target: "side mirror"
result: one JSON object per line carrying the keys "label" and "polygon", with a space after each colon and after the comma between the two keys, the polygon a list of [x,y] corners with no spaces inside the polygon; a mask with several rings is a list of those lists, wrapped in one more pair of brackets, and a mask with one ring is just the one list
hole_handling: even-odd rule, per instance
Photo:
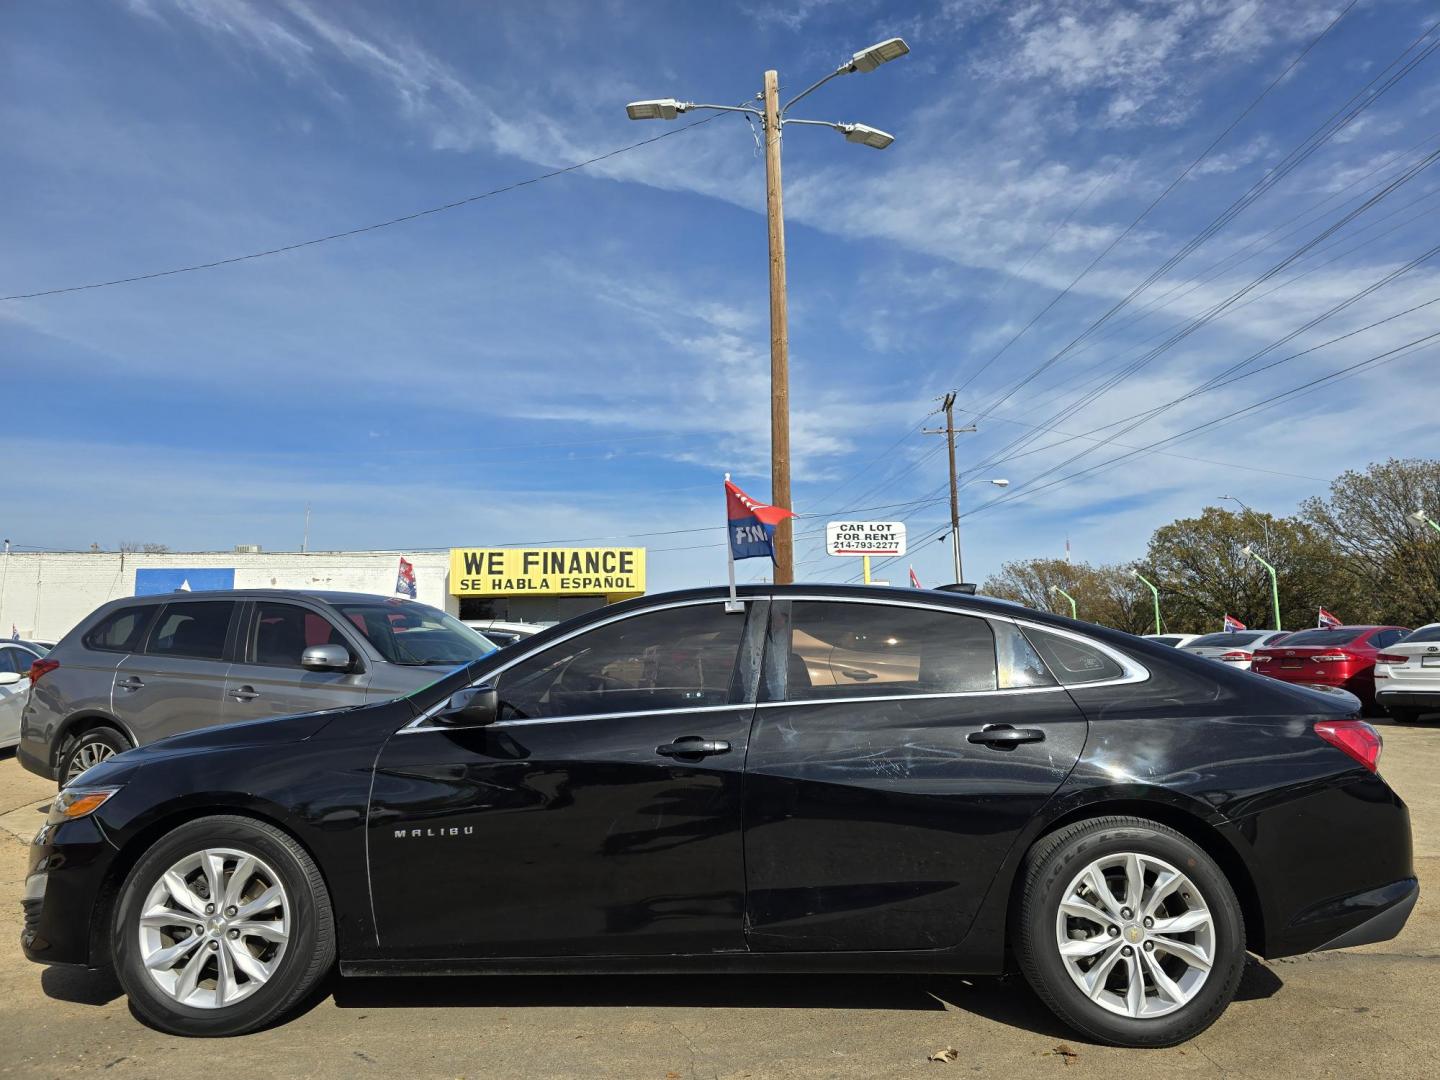
{"label": "side mirror", "polygon": [[11,671],[0,672],[0,686],[14,685],[19,683],[27,676]]}
{"label": "side mirror", "polygon": [[354,663],[351,654],[344,646],[333,644],[308,646],[302,653],[300,663],[304,669],[316,671],[349,671]]}
{"label": "side mirror", "polygon": [[434,718],[438,723],[457,726],[476,726],[492,724],[496,719],[498,712],[498,694],[493,686],[480,686],[463,689],[454,694]]}

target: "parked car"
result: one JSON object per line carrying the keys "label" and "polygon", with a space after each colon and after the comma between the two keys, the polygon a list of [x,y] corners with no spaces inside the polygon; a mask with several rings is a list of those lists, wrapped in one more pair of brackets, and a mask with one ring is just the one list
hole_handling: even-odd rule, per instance
{"label": "parked car", "polygon": [[464,620],[465,625],[479,632],[498,647],[503,648],[516,644],[543,629],[542,625],[524,622],[495,620]]}
{"label": "parked car", "polygon": [[1250,670],[1255,649],[1263,647],[1277,640],[1288,636],[1287,632],[1259,629],[1248,629],[1241,631],[1228,631],[1212,633],[1198,637],[1181,648],[1186,651],[1231,665],[1240,670]]}
{"label": "parked car", "polygon": [[127,749],[197,727],[355,705],[417,690],[447,671],[496,650],[487,639],[441,611],[409,600],[349,593],[241,590],[134,597],[106,603],[63,638],[30,672],[31,689],[23,712],[18,759],[30,771],[64,784],[99,761]]}
{"label": "parked car", "polygon": [[1398,721],[1413,721],[1428,712],[1440,712],[1440,623],[1432,623],[1417,629],[1387,646],[1377,657],[1374,671],[1376,703]]}
{"label": "parked car", "polygon": [[1298,631],[1276,646],[1263,648],[1255,652],[1253,671],[1292,683],[1326,685],[1347,690],[1360,699],[1367,711],[1375,709],[1375,666],[1377,656],[1411,632],[1404,627],[1351,625]]}
{"label": "parked car", "polygon": [[0,641],[0,751],[14,746],[19,742],[21,716],[30,687],[29,673],[34,662],[42,658],[48,650],[32,642],[11,639]]}
{"label": "parked car", "polygon": [[1178,648],[1187,645],[1197,639],[1201,635],[1191,634],[1145,634],[1144,639],[1163,645]]}
{"label": "parked car", "polygon": [[1011,955],[1048,1005],[1088,1037],[1129,1046],[1171,1046],[1207,1028],[1236,993],[1248,950],[1270,958],[1389,939],[1399,932],[1417,898],[1407,808],[1376,772],[1381,740],[1340,696],[1269,681],[1132,635],[978,597],[868,587],[752,585],[731,613],[723,587],[641,597],[566,621],[404,697],[354,708],[192,731],[98,763],[61,792],[31,850],[22,945],[32,961],[114,967],[138,1018],[172,1034],[232,1036],[271,1024],[311,993],[337,960],[342,976],[485,972],[1001,972]]}

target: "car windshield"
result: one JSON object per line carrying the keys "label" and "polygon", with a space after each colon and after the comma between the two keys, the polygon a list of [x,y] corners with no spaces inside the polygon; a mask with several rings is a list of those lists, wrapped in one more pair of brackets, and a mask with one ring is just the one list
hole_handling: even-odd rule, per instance
{"label": "car windshield", "polygon": [[1187,648],[1202,647],[1221,647],[1230,648],[1252,644],[1264,634],[1260,632],[1246,631],[1248,632],[1226,632],[1204,635],[1189,643]]}
{"label": "car windshield", "polygon": [[446,613],[424,605],[398,599],[358,603],[336,603],[334,608],[358,629],[383,658],[392,663],[409,666],[465,664],[496,651],[496,646],[485,637]]}
{"label": "car windshield", "polygon": [[1347,643],[1358,637],[1361,632],[1353,628],[1343,628],[1341,629],[1314,629],[1295,633],[1284,642],[1285,647],[1298,646],[1327,646]]}

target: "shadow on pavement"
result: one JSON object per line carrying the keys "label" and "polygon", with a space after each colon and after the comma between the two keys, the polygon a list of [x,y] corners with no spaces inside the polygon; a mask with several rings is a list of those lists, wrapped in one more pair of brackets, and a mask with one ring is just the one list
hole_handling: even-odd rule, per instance
{"label": "shadow on pavement", "polygon": [[87,969],[55,966],[43,969],[41,976],[42,991],[50,998],[76,1004],[95,1006],[102,1006],[122,996],[124,992],[112,974],[91,971]]}

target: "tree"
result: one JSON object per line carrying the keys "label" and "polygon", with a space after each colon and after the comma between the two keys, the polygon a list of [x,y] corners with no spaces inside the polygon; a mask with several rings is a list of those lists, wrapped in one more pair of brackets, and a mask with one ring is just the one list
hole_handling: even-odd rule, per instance
{"label": "tree", "polygon": [[1411,521],[1408,515],[1418,509],[1440,510],[1440,460],[1391,459],[1359,471],[1347,471],[1332,481],[1328,498],[1310,498],[1301,505],[1301,517],[1314,528],[1327,534],[1342,557],[1336,571],[1355,597],[1353,610],[1336,612],[1349,621],[1374,621],[1415,627],[1440,617],[1440,535],[1428,526]]}
{"label": "tree", "polygon": [[1068,600],[1051,593],[1052,586],[1063,589],[1075,598],[1078,618],[1138,633],[1153,631],[1153,617],[1149,593],[1132,578],[1128,567],[1116,565],[1093,566],[1049,557],[1005,563],[998,573],[987,578],[980,591],[985,594],[1011,600],[1033,608],[1069,614]]}
{"label": "tree", "polygon": [[1239,514],[1209,506],[1197,517],[1178,520],[1158,529],[1151,538],[1146,561],[1147,575],[1160,586],[1167,627],[1172,631],[1199,632],[1219,630],[1224,616],[1229,613],[1251,627],[1271,627],[1274,619],[1269,571],[1242,551],[1247,544],[1277,569],[1283,626],[1291,629],[1313,625],[1319,605],[1348,612],[1357,606],[1354,588],[1341,570],[1345,559],[1324,531],[1305,521],[1248,511]]}

